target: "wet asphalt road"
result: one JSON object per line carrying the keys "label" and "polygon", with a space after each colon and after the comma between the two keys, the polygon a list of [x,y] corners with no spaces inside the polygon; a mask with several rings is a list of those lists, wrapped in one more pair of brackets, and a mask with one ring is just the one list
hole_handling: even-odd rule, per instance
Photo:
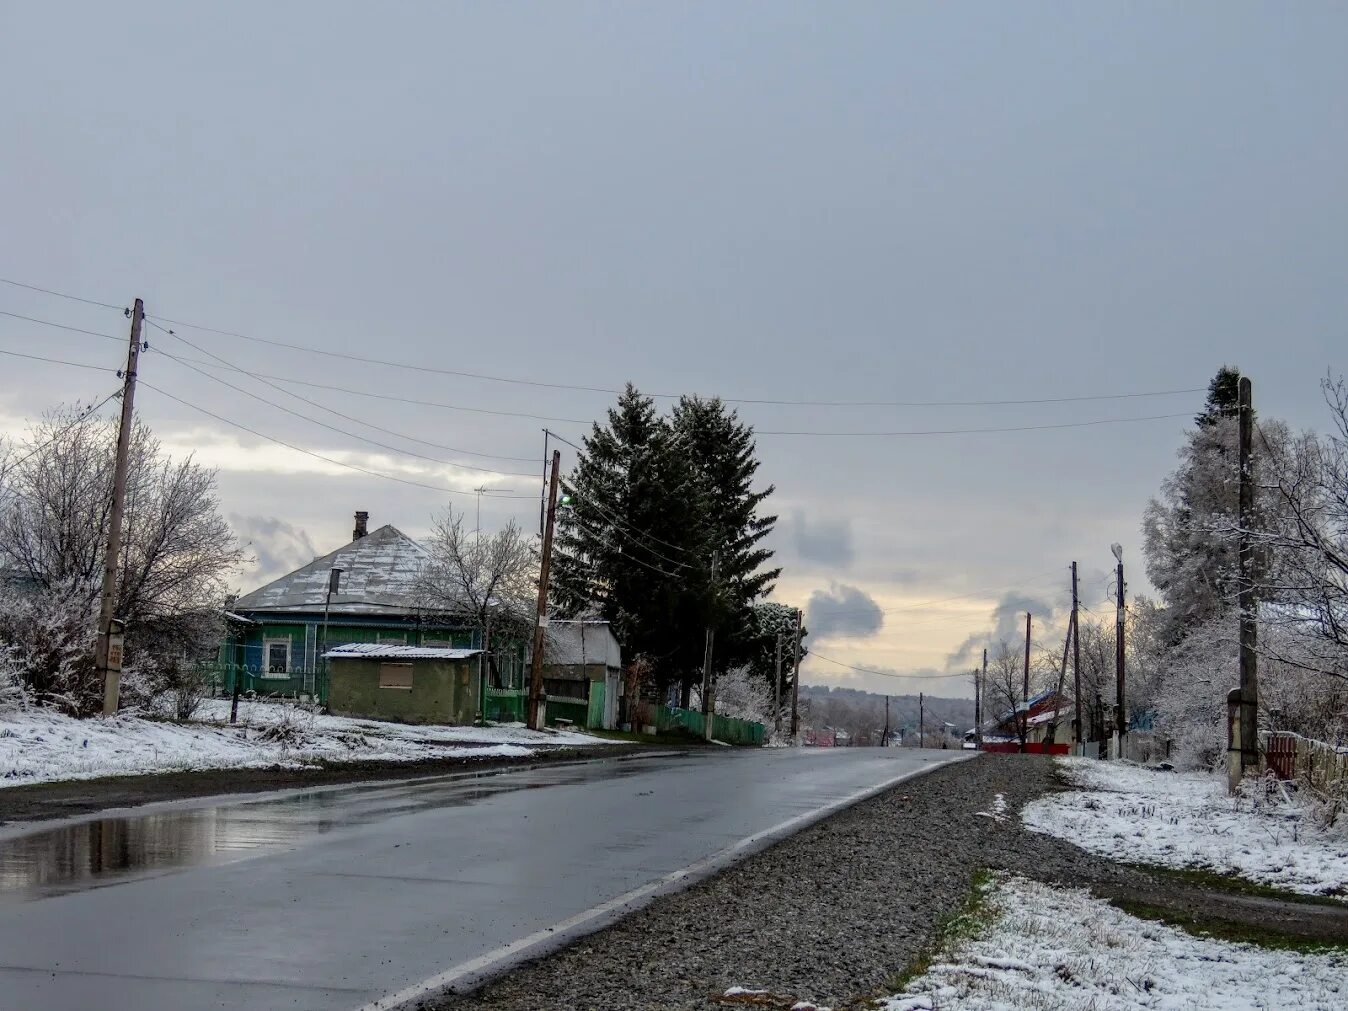
{"label": "wet asphalt road", "polygon": [[[957,752],[867,749],[727,751],[650,755],[499,773],[164,805],[56,826],[29,826],[0,832],[0,1009],[30,1009],[357,1008],[395,993],[410,997],[421,982],[458,967],[492,973],[514,959],[554,945],[567,929],[591,929],[625,909],[624,896],[678,886],[679,871],[697,864],[705,870],[745,852],[744,841],[775,829],[781,835],[802,826],[816,813],[913,772],[964,756]],[[542,947],[520,948],[531,937]]]}

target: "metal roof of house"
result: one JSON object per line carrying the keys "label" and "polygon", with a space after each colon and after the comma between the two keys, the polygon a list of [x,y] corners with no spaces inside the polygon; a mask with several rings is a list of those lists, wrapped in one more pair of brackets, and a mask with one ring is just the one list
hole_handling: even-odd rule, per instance
{"label": "metal roof of house", "polygon": [[325,659],[385,659],[408,660],[421,659],[444,660],[462,660],[482,653],[480,649],[436,647],[423,647],[398,644],[357,643],[336,647],[324,654]]}
{"label": "metal roof of house", "polygon": [[239,598],[232,606],[235,612],[323,612],[332,568],[341,568],[340,592],[332,596],[330,615],[410,615],[417,610],[416,580],[428,557],[426,549],[391,525],[385,525],[328,554]]}

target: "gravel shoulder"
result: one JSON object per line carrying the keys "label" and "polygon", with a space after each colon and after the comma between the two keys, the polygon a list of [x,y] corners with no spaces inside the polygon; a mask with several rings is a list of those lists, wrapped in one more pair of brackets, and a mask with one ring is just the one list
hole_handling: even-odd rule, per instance
{"label": "gravel shoulder", "polygon": [[758,1004],[786,1008],[802,1000],[837,1009],[857,1006],[890,989],[898,973],[921,958],[948,918],[963,907],[979,869],[1005,869],[1050,883],[1086,886],[1120,905],[1194,926],[1268,932],[1290,938],[1338,940],[1348,937],[1348,910],[1266,897],[1229,894],[1092,856],[1065,842],[1022,829],[1018,810],[1031,799],[1060,788],[1051,760],[1032,756],[984,755],[973,761],[942,767],[833,816],[682,892],[665,896],[611,926],[465,995],[446,994],[413,1003],[417,1011],[535,1011],[542,1008],[684,1011],[728,1006],[724,992],[735,985],[769,992]]}
{"label": "gravel shoulder", "polygon": [[522,757],[475,757],[471,755],[407,762],[388,761],[325,763],[302,768],[284,767],[205,770],[178,773],[131,775],[54,782],[0,788],[0,825],[81,816],[111,809],[134,807],[154,802],[333,785],[412,779],[464,772],[486,772],[564,762],[596,760],[652,749],[646,745],[608,745],[601,749],[560,747],[551,749],[535,748],[535,753]]}

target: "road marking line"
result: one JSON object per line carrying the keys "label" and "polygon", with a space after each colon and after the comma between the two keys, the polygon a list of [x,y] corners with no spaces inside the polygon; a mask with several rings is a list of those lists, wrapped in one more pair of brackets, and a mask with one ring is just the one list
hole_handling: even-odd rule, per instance
{"label": "road marking line", "polygon": [[813,823],[893,787],[899,783],[945,765],[975,757],[979,753],[973,752],[906,772],[746,837],[690,865],[521,938],[503,945],[418,983],[361,1007],[358,1011],[388,1011],[413,1000],[463,982],[476,982],[511,964],[561,948],[584,927],[591,926],[590,933],[618,919],[620,913],[633,911],[662,892],[674,890],[674,886],[693,882]]}

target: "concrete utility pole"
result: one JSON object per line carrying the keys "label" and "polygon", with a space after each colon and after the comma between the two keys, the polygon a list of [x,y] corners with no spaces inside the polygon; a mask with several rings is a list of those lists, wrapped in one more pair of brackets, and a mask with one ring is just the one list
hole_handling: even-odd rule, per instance
{"label": "concrete utility pole", "polygon": [[[704,662],[702,692],[702,704],[704,716],[704,740],[713,741],[713,729],[715,713],[715,680],[713,670],[713,660],[715,629],[714,625],[715,611],[713,610],[705,630]],[[716,582],[719,559],[719,552],[713,552],[711,567],[711,585],[713,608],[715,608],[718,595]]]}
{"label": "concrete utility pole", "polygon": [[782,692],[782,634],[780,630],[776,634],[774,693],[774,730],[779,734],[782,728],[781,696]]}
{"label": "concrete utility pole", "polygon": [[543,673],[544,659],[544,643],[547,624],[547,606],[551,557],[556,515],[560,461],[560,450],[554,450],[551,462],[551,471],[541,557],[536,623],[534,628],[531,661],[531,676],[528,709],[528,726],[535,730],[543,730],[546,720],[546,710]]}
{"label": "concrete utility pole", "polygon": [[802,623],[802,612],[797,607],[796,612],[795,630],[793,646],[793,677],[790,726],[792,743],[796,744],[799,727],[798,708],[800,673],[800,646]]}
{"label": "concrete utility pole", "polygon": [[1029,675],[1031,644],[1031,629],[1032,617],[1031,613],[1027,611],[1026,620],[1026,629],[1024,659],[1023,686],[1023,701],[1024,711],[1020,718],[1021,731],[1020,736],[1020,749],[1022,753],[1026,751],[1026,740],[1028,736],[1029,706]]}
{"label": "concrete utility pole", "polygon": [[127,364],[123,374],[122,407],[116,448],[113,491],[108,540],[105,553],[95,654],[96,667],[104,687],[104,715],[113,715],[118,711],[123,648],[122,625],[112,616],[116,601],[117,581],[121,550],[130,440],[134,424],[134,401],[144,313],[143,301],[137,297],[130,312],[131,321]]}
{"label": "concrete utility pole", "polygon": [[975,728],[976,743],[981,751],[982,741],[982,703],[983,699],[982,686],[986,683],[987,671],[987,650],[985,647],[982,652],[982,663],[981,676],[976,684],[975,709],[976,722]]}
{"label": "concrete utility pole", "polygon": [[924,696],[921,691],[919,694],[919,747],[925,747],[925,723]]}
{"label": "concrete utility pole", "polygon": [[1252,437],[1253,431],[1252,386],[1250,378],[1241,376],[1238,387],[1239,425],[1238,573],[1240,708],[1240,762],[1242,775],[1258,771],[1257,702],[1257,608],[1253,568],[1254,562],[1250,531],[1254,518],[1254,488],[1252,466]]}
{"label": "concrete utility pole", "polygon": [[1082,720],[1083,716],[1081,694],[1079,624],[1079,605],[1077,564],[1074,560],[1071,565],[1072,579],[1072,607],[1071,619],[1073,647],[1074,696],[1075,708],[1075,729],[1074,738],[1076,742],[1073,753],[1084,754],[1085,731]]}
{"label": "concrete utility pole", "polygon": [[1127,719],[1125,707],[1125,584],[1121,545],[1115,544],[1110,548],[1117,559],[1116,578],[1116,731],[1118,752],[1116,757],[1120,759],[1124,758],[1124,743],[1127,730]]}

